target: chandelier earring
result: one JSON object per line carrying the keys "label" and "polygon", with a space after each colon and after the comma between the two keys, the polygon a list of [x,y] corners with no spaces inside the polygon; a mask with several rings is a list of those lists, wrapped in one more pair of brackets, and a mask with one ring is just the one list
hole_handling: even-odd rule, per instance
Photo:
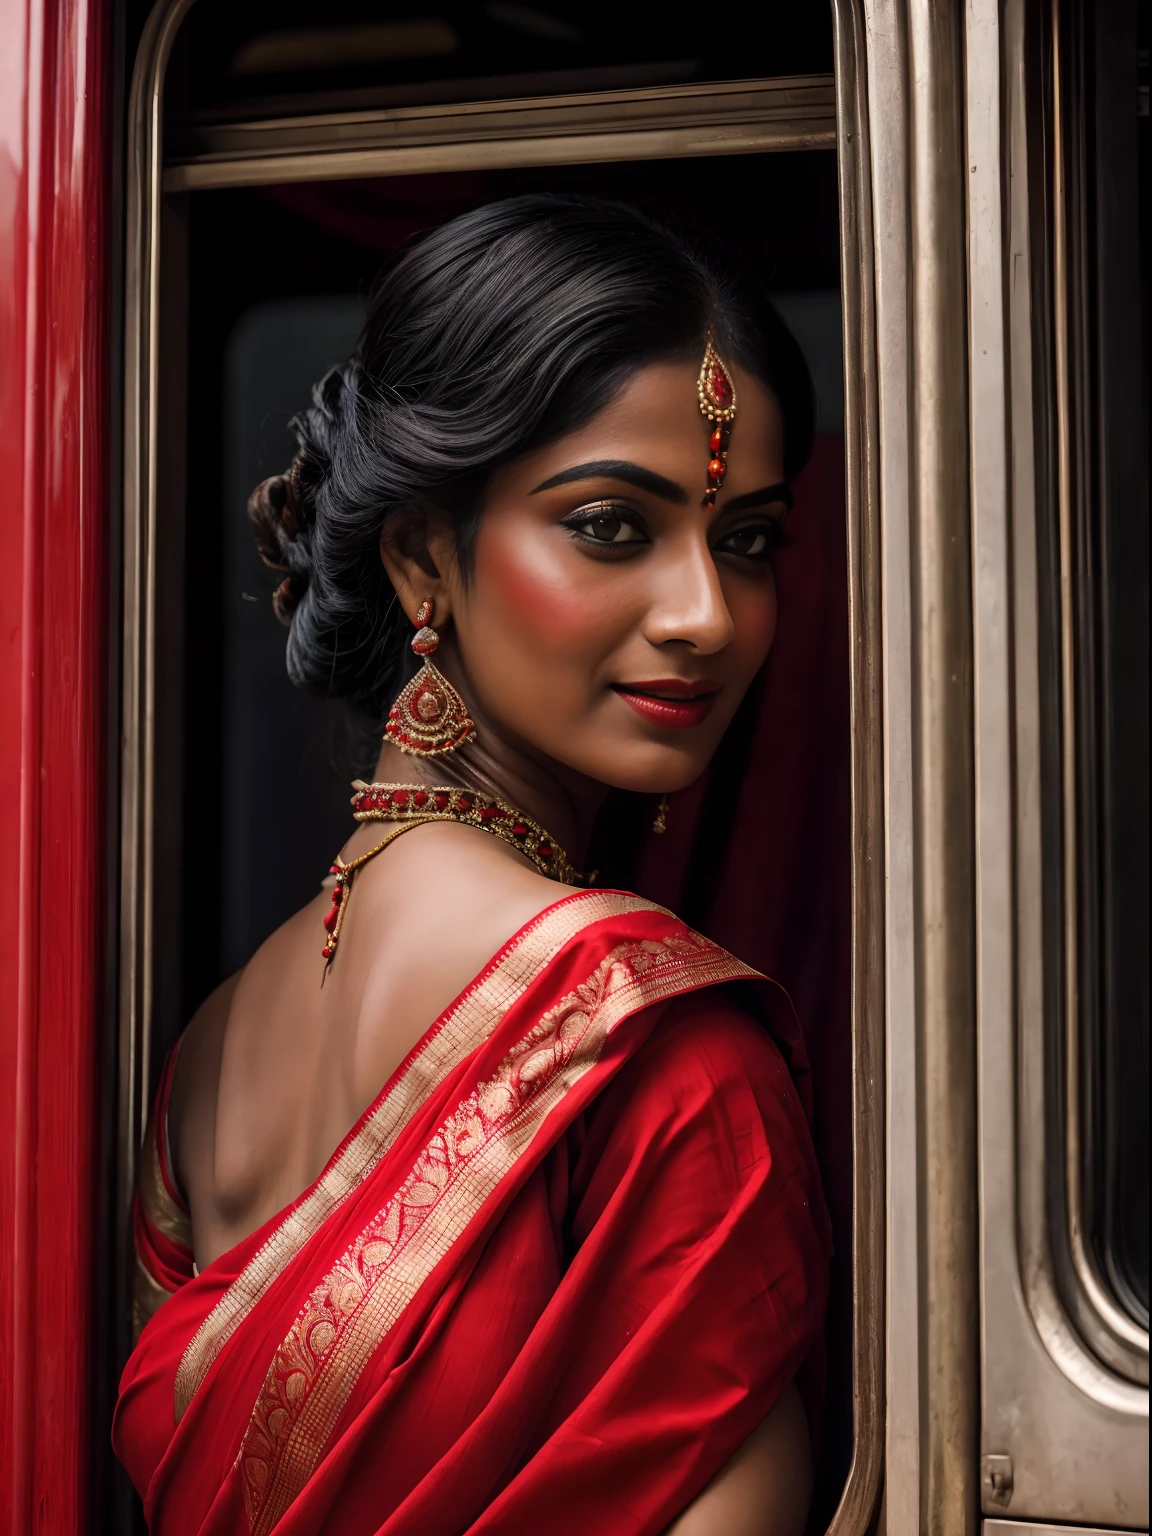
{"label": "chandelier earring", "polygon": [[425,598],[415,616],[417,632],[411,641],[411,649],[425,660],[419,671],[401,691],[390,711],[385,729],[385,740],[399,747],[401,751],[420,758],[448,755],[475,737],[476,727],[461,696],[430,659],[438,647],[440,636],[431,625],[434,609],[432,598]]}

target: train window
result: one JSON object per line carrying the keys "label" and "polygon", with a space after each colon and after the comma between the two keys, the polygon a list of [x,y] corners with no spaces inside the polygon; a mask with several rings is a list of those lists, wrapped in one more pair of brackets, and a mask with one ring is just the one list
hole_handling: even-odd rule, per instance
{"label": "train window", "polygon": [[[984,1513],[1123,1526],[1147,1520],[1148,1310],[1147,1072],[1148,1068],[1148,390],[1147,119],[1140,113],[1138,7],[1121,0],[1095,5],[1054,0],[1045,7],[1011,4],[1003,11],[1007,68],[1005,186],[1011,444],[1010,581],[1014,642],[1004,677],[1011,676],[1011,766],[1002,779],[1014,860],[1000,889],[1015,908],[999,993],[989,981],[982,1065]],[[985,942],[987,977],[998,940]]]}
{"label": "train window", "polygon": [[1138,115],[1136,10],[1116,5],[1067,9],[1055,32],[1056,102],[1062,113],[1052,159],[1054,395],[1051,517],[1040,526],[1045,589],[1042,645],[1050,671],[1046,681],[1046,816],[1061,877],[1051,886],[1053,1069],[1063,1080],[1063,1094],[1053,1100],[1067,1154],[1050,1169],[1062,1193],[1062,1285],[1067,1304],[1105,1364],[1147,1380],[1148,1274],[1148,1161],[1146,1095],[1148,1064],[1148,473],[1147,231],[1142,225],[1141,176],[1147,176],[1147,118]]}
{"label": "train window", "polygon": [[[191,1012],[313,893],[347,834],[350,779],[374,761],[375,747],[339,705],[295,692],[284,671],[284,635],[270,611],[272,580],[255,553],[243,507],[256,482],[287,467],[294,446],[288,424],[316,380],[353,348],[374,274],[403,243],[473,208],[521,193],[583,193],[632,203],[728,264],[765,280],[807,360],[816,390],[816,448],[796,493],[810,514],[782,558],[795,573],[781,606],[792,605],[761,687],[715,763],[725,809],[690,794],[672,836],[623,840],[629,880],[780,975],[811,1024],[818,1146],[828,1187],[837,1253],[828,1330],[828,1403],[812,1528],[828,1525],[847,1485],[852,1509],[845,1532],[863,1531],[878,1498],[882,1426],[880,1290],[883,1241],[879,970],[852,958],[861,933],[875,944],[878,865],[853,875],[877,813],[879,710],[859,693],[876,666],[849,645],[849,604],[868,601],[856,631],[876,639],[875,535],[864,526],[875,514],[862,385],[869,253],[853,244],[851,270],[842,275],[842,244],[864,238],[860,221],[843,216],[866,176],[855,134],[837,142],[831,12],[819,8],[763,29],[752,6],[726,17],[727,35],[743,26],[748,48],[734,51],[690,14],[668,13],[656,44],[649,19],[560,4],[444,6],[433,16],[347,2],[317,22],[315,7],[176,3],[153,12],[134,94],[140,173],[129,212],[125,613],[124,896],[121,957],[121,1220],[125,1222],[133,1156],[161,1064]],[[768,857],[753,860],[755,889],[736,901],[723,895],[738,847],[736,804],[749,807]],[[151,138],[145,106],[163,87],[162,138]],[[793,732],[795,760],[772,750],[777,729]],[[867,1073],[853,1072],[859,1040],[871,1051]],[[851,735],[850,709],[868,724]]]}
{"label": "train window", "polygon": [[[826,678],[821,718],[801,728],[836,738],[814,793],[829,810],[826,879],[838,892],[825,942],[847,944],[847,734],[842,735],[848,639],[832,618],[844,603],[843,503],[836,486],[842,454],[843,400],[835,158],[826,153],[745,157],[421,177],[213,191],[195,195],[187,211],[187,518],[181,553],[183,623],[166,654],[172,677],[160,741],[172,743],[163,779],[184,784],[182,827],[167,856],[181,877],[162,896],[175,921],[155,936],[156,987],[151,1055],[154,1070],[199,1002],[315,893],[316,883],[347,836],[349,780],[370,772],[377,750],[339,704],[300,694],[284,672],[284,632],[271,613],[272,576],[257,558],[244,508],[252,487],[290,462],[294,442],[286,425],[319,378],[351,349],[363,320],[365,288],[389,252],[415,232],[484,202],[534,189],[588,191],[642,206],[707,245],[709,198],[738,208],[739,190],[755,175],[759,194],[724,225],[721,251],[728,262],[755,263],[772,273],[777,306],[804,347],[818,392],[817,453],[799,493],[814,515],[786,553],[809,591],[806,624],[820,607],[828,652],[802,664]],[[850,1279],[839,1279],[821,1515],[831,1518],[850,1456]],[[837,1025],[823,1042],[813,1033],[823,1064],[821,1099],[828,1134],[842,1146],[847,1114],[846,1037]],[[837,962],[819,981],[791,968],[786,983],[805,1009],[847,1020],[846,975]],[[681,903],[706,930],[724,865],[695,860]],[[829,1174],[837,1189],[840,1252],[849,1250],[849,1164],[830,1141]],[[673,904],[661,873],[631,872],[626,882]],[[785,960],[782,954],[763,963],[775,972]],[[790,209],[785,228],[772,210]]]}
{"label": "train window", "polygon": [[1149,270],[1149,120],[1147,106],[1148,15],[1139,8],[1126,30],[1099,30],[1091,53],[1095,172],[1086,223],[1096,231],[1088,257],[1096,311],[1094,356],[1085,360],[1096,385],[1096,475],[1087,501],[1096,508],[1077,540],[1094,553],[1091,609],[1085,616],[1077,668],[1086,721],[1080,732],[1082,796],[1080,815],[1088,845],[1095,834],[1097,878],[1084,881],[1100,895],[1086,921],[1096,930],[1095,1020],[1086,1039],[1086,1228],[1109,1286],[1134,1321],[1148,1327],[1148,966],[1148,750]]}

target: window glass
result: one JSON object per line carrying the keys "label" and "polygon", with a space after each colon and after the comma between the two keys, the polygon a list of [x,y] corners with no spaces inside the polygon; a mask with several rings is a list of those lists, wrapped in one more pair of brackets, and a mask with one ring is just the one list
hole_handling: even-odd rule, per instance
{"label": "window glass", "polygon": [[251,0],[244,5],[201,0],[181,30],[170,79],[170,102],[190,123],[296,112],[307,102],[309,110],[353,110],[826,72],[832,69],[831,6],[765,8],[748,0],[736,0],[724,9],[723,22],[693,7],[665,7],[658,14],[646,7],[554,0],[413,6],[346,0],[322,10],[298,0]]}
{"label": "window glass", "polygon": [[1125,1373],[1141,1369],[1132,1324],[1147,1326],[1148,1288],[1148,645],[1147,232],[1140,188],[1147,175],[1147,117],[1140,115],[1137,7],[1126,0],[1062,10],[1053,55],[1058,71],[1058,140],[1050,167],[1054,225],[1052,338],[1056,388],[1052,444],[1051,524],[1042,535],[1047,569],[1048,771],[1046,775],[1052,868],[1062,875],[1048,884],[1050,961],[1053,979],[1053,1106],[1058,1108],[1050,1161],[1058,1262],[1067,1303],[1086,1339],[1108,1364]]}
{"label": "window glass", "polygon": [[1097,795],[1084,809],[1098,844],[1099,1026],[1087,1042],[1095,1058],[1089,1082],[1093,1117],[1090,1176],[1097,1252],[1119,1298],[1146,1327],[1148,1318],[1148,409],[1149,248],[1148,207],[1147,7],[1107,4],[1096,14],[1094,74],[1094,267],[1099,491],[1085,511],[1098,539],[1095,602],[1095,657],[1085,654],[1085,687],[1097,692],[1097,741],[1083,744],[1095,757]]}

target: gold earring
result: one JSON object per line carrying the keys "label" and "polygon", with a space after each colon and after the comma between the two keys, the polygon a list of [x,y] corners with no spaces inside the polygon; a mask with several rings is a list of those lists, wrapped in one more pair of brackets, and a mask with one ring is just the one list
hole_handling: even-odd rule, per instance
{"label": "gold earring", "polygon": [[666,833],[669,804],[668,797],[665,793],[661,798],[652,826],[652,832],[656,834]]}
{"label": "gold earring", "polygon": [[460,695],[429,658],[439,646],[439,635],[431,626],[433,603],[430,597],[420,604],[415,620],[418,630],[411,642],[412,651],[425,659],[422,667],[400,693],[390,711],[385,730],[386,738],[407,754],[423,757],[448,755],[475,737],[476,728]]}

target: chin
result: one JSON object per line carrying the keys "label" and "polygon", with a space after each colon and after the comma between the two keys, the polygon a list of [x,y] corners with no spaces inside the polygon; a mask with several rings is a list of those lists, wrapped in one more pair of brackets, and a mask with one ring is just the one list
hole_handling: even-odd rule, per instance
{"label": "chin", "polygon": [[641,747],[634,743],[621,744],[618,752],[598,753],[595,765],[576,765],[590,777],[613,788],[644,794],[670,794],[685,788],[697,780],[707,767],[715,751],[717,742],[705,747],[677,746],[649,743]]}

